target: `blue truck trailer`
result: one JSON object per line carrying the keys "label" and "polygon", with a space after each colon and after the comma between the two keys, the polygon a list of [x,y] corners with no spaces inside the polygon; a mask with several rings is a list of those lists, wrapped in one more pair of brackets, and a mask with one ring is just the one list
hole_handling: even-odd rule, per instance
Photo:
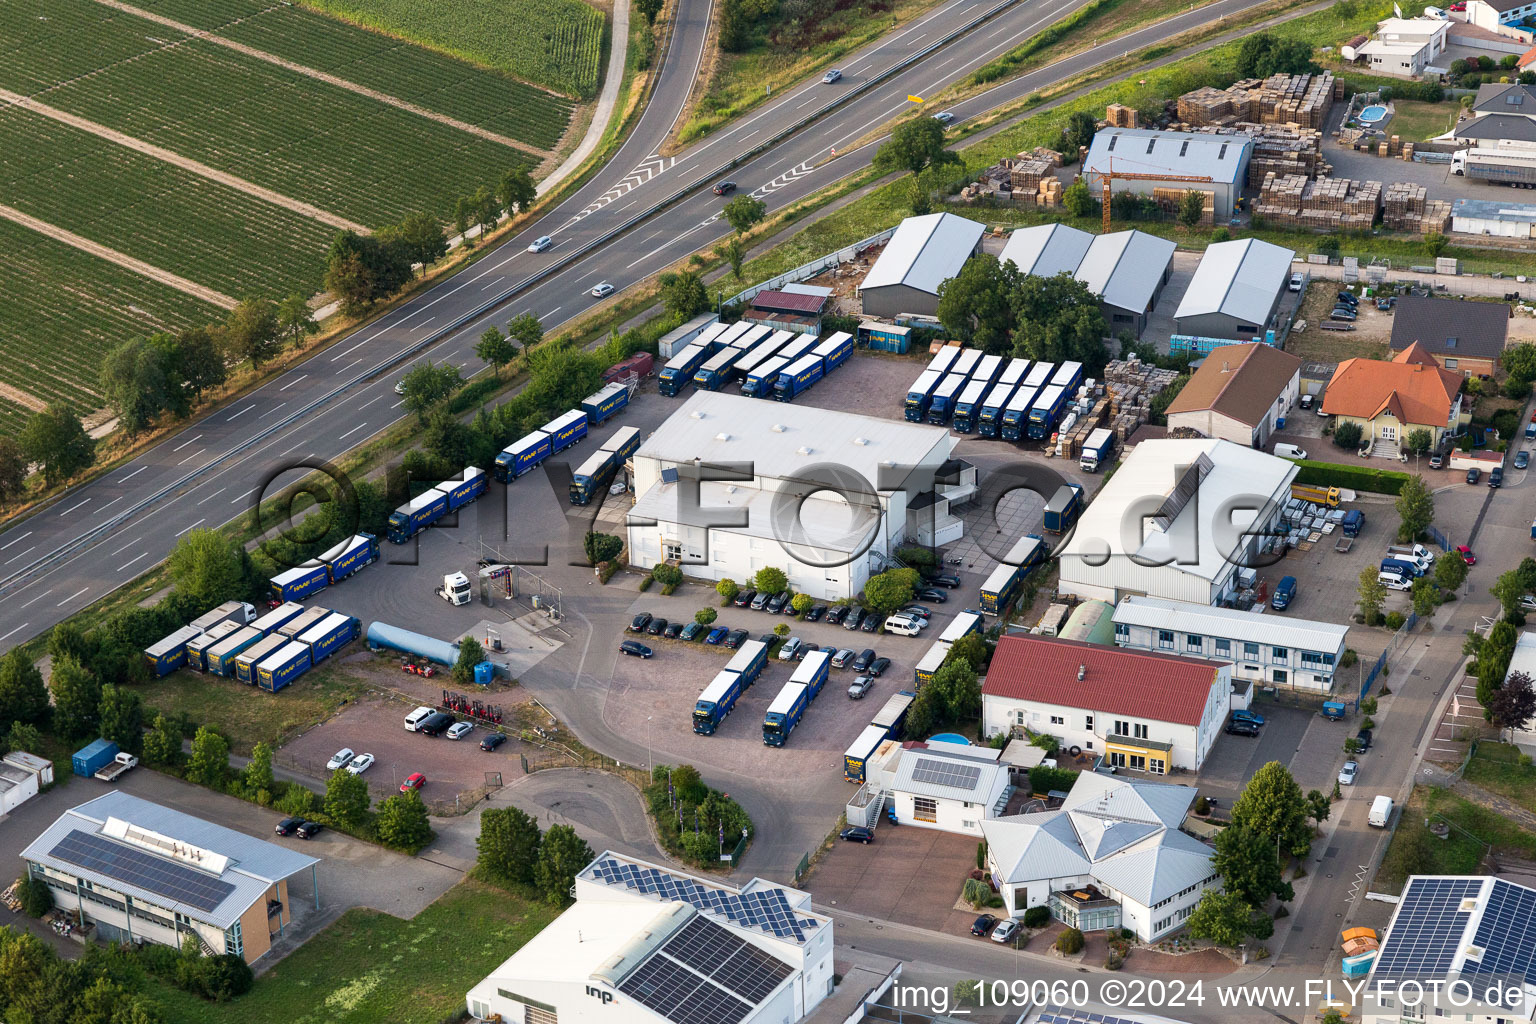
{"label": "blue truck trailer", "polygon": [[224,621],[187,642],[185,667],[203,673],[207,668],[206,651],[221,641],[244,628],[235,622]]}
{"label": "blue truck trailer", "polygon": [[967,610],[958,613],[945,628],[938,639],[945,644],[952,644],[962,638],[974,632],[980,632],[984,625],[981,613]]}
{"label": "blue truck trailer", "polygon": [[982,381],[989,385],[995,382],[1001,373],[1004,366],[1004,358],[1000,355],[991,354],[982,356],[968,378],[972,381]]}
{"label": "blue truck trailer", "polygon": [[[330,583],[335,584],[377,560],[379,553],[378,539],[372,534],[360,533],[344,541],[318,557],[326,565]],[[484,474],[477,470],[480,474],[483,482]]]}
{"label": "blue truck trailer", "polygon": [[275,693],[289,685],[312,667],[312,652],[309,645],[294,639],[256,665],[255,681],[259,688],[268,692]]}
{"label": "blue truck trailer", "polygon": [[447,501],[446,514],[454,513],[466,505],[482,496],[488,487],[488,478],[485,472],[475,467],[470,467],[465,469],[459,477],[443,481],[436,489],[445,496]]}
{"label": "blue truck trailer", "polygon": [[508,483],[533,469],[551,454],[552,444],[550,436],[542,430],[534,430],[499,453],[495,461],[494,474],[497,482]]}
{"label": "blue truck trailer", "polygon": [[551,454],[555,454],[581,441],[586,437],[588,429],[586,414],[579,410],[570,410],[538,429],[550,435]]}
{"label": "blue truck trailer", "polygon": [[1016,441],[1024,437],[1027,431],[1029,410],[1039,389],[1025,383],[1020,385],[1009,399],[1004,409],[1001,419],[1000,435],[1003,440]]}
{"label": "blue truck trailer", "polygon": [[769,358],[745,376],[741,388],[742,393],[749,397],[767,397],[772,394],[772,387],[780,372],[791,363],[789,359],[780,355]]}
{"label": "blue truck trailer", "polygon": [[271,578],[270,583],[271,590],[275,599],[286,602],[303,600],[329,585],[330,579],[325,563],[315,559],[286,570]]}
{"label": "blue truck trailer", "polygon": [[763,641],[751,640],[742,644],[726,665],[726,670],[737,673],[741,678],[742,687],[752,686],[760,675],[767,662],[767,646]]}
{"label": "blue truck trailer", "polygon": [[991,384],[984,380],[973,379],[967,381],[956,399],[951,424],[952,429],[961,433],[970,433],[975,431],[985,396]]}
{"label": "blue truck trailer", "polygon": [[599,450],[593,454],[576,469],[568,488],[569,502],[576,507],[589,504],[594,497],[600,496],[612,481],[618,467],[623,462],[614,452]]}
{"label": "blue truck trailer", "polygon": [[943,378],[942,373],[926,369],[910,386],[904,401],[904,418],[908,421],[921,423],[926,416],[932,396]]}
{"label": "blue truck trailer", "polygon": [[819,342],[812,350],[813,354],[821,357],[824,363],[824,373],[829,373],[848,360],[854,350],[854,339],[852,334],[845,332],[837,332]]}
{"label": "blue truck trailer", "polygon": [[187,626],[175,631],[149,647],[144,652],[151,675],[157,678],[162,677],[186,664],[188,642],[202,634],[202,630],[192,626]]}
{"label": "blue truck trailer", "polygon": [[1026,535],[1017,542],[980,587],[981,612],[998,616],[1005,610],[1030,572],[1044,559],[1046,548],[1043,538],[1036,535]]}
{"label": "blue truck trailer", "polygon": [[732,371],[744,379],[770,360],[787,344],[796,336],[790,331],[777,331],[767,338],[762,340],[739,358]]}
{"label": "blue truck trailer", "polygon": [[310,646],[312,664],[317,664],[345,645],[358,637],[360,633],[360,621],[356,618],[336,611],[297,637],[298,642]]}
{"label": "blue truck trailer", "polygon": [[259,629],[253,625],[244,627],[205,650],[204,655],[207,671],[212,674],[227,677],[234,675],[234,660],[236,656],[264,638],[265,634]]}
{"label": "blue truck trailer", "polygon": [[881,745],[888,738],[885,730],[878,726],[870,725],[855,739],[844,755],[845,781],[862,785],[866,779],[866,769]]}
{"label": "blue truck trailer", "polygon": [[243,683],[255,686],[256,678],[255,666],[290,643],[290,638],[273,632],[235,655],[232,660],[234,678]]}
{"label": "blue truck trailer", "polygon": [[596,427],[624,409],[629,401],[629,387],[618,383],[611,383],[581,401],[580,407],[587,415],[589,427]]}
{"label": "blue truck trailer", "polygon": [[763,744],[782,748],[801,719],[810,702],[809,689],[803,684],[790,681],[785,683],[767,709],[762,729]]}
{"label": "blue truck trailer", "polygon": [[977,417],[977,431],[980,436],[990,438],[999,438],[1003,418],[1008,403],[1017,388],[1017,384],[1006,381],[1000,381],[992,385],[982,403],[980,412]]}
{"label": "blue truck trailer", "polygon": [[933,677],[941,667],[950,650],[950,643],[940,640],[936,640],[923,655],[916,664],[914,670],[914,687],[919,688],[933,681]]}
{"label": "blue truck trailer", "polygon": [[291,640],[295,638],[331,614],[331,610],[320,606],[313,606],[306,609],[299,615],[292,618],[277,629],[276,634]]}
{"label": "blue truck trailer", "polygon": [[670,397],[678,395],[692,383],[695,373],[711,354],[710,347],[701,345],[691,345],[671,358],[658,374],[658,394]]}
{"label": "blue truck trailer", "polygon": [[1080,468],[1086,472],[1096,472],[1110,461],[1114,448],[1114,432],[1107,428],[1097,428],[1091,432],[1085,441],[1080,456]]}
{"label": "blue truck trailer", "polygon": [[1029,358],[1011,358],[998,376],[998,383],[1017,385],[1023,381],[1031,364]]}
{"label": "blue truck trailer", "polygon": [[809,688],[809,697],[813,700],[819,694],[829,677],[831,659],[834,652],[830,650],[819,650],[807,655],[797,666],[791,677],[791,682],[800,682]]}
{"label": "blue truck trailer", "polygon": [[793,363],[814,350],[818,343],[817,337],[813,335],[798,335],[779,350],[776,354],[785,358],[789,363]]}
{"label": "blue truck trailer", "polygon": [[981,349],[962,348],[959,354],[950,368],[949,372],[960,374],[968,380],[981,361],[984,354]]}
{"label": "blue truck trailer", "polygon": [[1048,533],[1063,534],[1072,526],[1081,511],[1084,494],[1083,486],[1075,484],[1062,484],[1045,506],[1043,514],[1043,527]]}
{"label": "blue truck trailer", "polygon": [[927,417],[928,424],[942,426],[948,421],[954,410],[954,406],[966,382],[966,377],[958,373],[949,373],[937,386],[930,401]]}
{"label": "blue truck trailer", "polygon": [[1034,388],[1038,391],[1048,385],[1055,372],[1056,363],[1038,362],[1031,366],[1024,379],[1023,383]]}
{"label": "blue truck trailer", "polygon": [[961,351],[961,347],[957,345],[944,345],[932,356],[926,370],[947,375]]}
{"label": "blue truck trailer", "polygon": [[696,734],[712,735],[731,711],[745,686],[738,673],[722,669],[701,693],[693,711],[693,729]]}
{"label": "blue truck trailer", "polygon": [[773,386],[773,398],[781,402],[790,402],[807,390],[823,377],[825,368],[822,358],[812,353],[804,356],[780,372]]}
{"label": "blue truck trailer", "polygon": [[[446,494],[434,488],[417,496],[395,510],[389,517],[387,523],[387,537],[393,543],[402,545],[439,520],[447,511],[448,499]],[[279,592],[278,597],[285,599],[293,599],[301,595]],[[324,565],[319,563],[320,574],[324,577]],[[278,582],[274,579],[274,588]]]}
{"label": "blue truck trailer", "polygon": [[1070,398],[1081,384],[1084,377],[1082,363],[1073,361],[1067,361],[1059,365],[1052,376],[1050,382],[1052,386],[1062,387],[1067,393]]}
{"label": "blue truck trailer", "polygon": [[602,445],[601,451],[610,452],[617,456],[618,465],[621,465],[638,450],[643,439],[640,429],[629,425],[617,431]]}
{"label": "blue truck trailer", "polygon": [[1035,400],[1030,409],[1027,434],[1032,439],[1042,439],[1047,438],[1059,422],[1068,402],[1068,392],[1060,386],[1052,385],[1045,388]]}
{"label": "blue truck trailer", "polygon": [[886,737],[892,739],[900,739],[902,734],[908,713],[915,700],[916,694],[910,691],[900,691],[888,699],[882,710],[871,720],[871,726],[883,729]]}
{"label": "blue truck trailer", "polygon": [[191,620],[189,625],[205,631],[223,622],[230,621],[242,625],[246,624],[256,616],[254,606],[241,601],[228,601]]}
{"label": "blue truck trailer", "polygon": [[761,324],[750,324],[748,328],[729,342],[729,346],[745,354],[772,335],[774,329],[769,326]]}
{"label": "blue truck trailer", "polygon": [[265,635],[273,633],[280,627],[305,611],[305,607],[295,602],[286,602],[280,606],[265,613],[252,622],[251,626],[259,630]]}
{"label": "blue truck trailer", "polygon": [[728,347],[718,352],[705,361],[694,374],[693,383],[697,389],[705,391],[718,391],[732,379],[734,364],[745,354],[742,350],[732,347]]}
{"label": "blue truck trailer", "polygon": [[83,777],[91,777],[99,770],[115,759],[120,750],[118,744],[108,739],[99,738],[72,755],[72,770],[75,775]]}

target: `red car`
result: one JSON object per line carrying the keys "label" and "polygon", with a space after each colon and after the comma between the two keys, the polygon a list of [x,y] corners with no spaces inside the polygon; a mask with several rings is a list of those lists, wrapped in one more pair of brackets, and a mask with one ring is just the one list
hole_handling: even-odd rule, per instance
{"label": "red car", "polygon": [[419,791],[424,785],[427,780],[424,774],[419,772],[411,774],[400,786],[398,790],[402,793],[413,791]]}
{"label": "red car", "polygon": [[1465,564],[1469,566],[1475,565],[1477,561],[1476,557],[1472,550],[1467,545],[1462,545],[1455,548]]}

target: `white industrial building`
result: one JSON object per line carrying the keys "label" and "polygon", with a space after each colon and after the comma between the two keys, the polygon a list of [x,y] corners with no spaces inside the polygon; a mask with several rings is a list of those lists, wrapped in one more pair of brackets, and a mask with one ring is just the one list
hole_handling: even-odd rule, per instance
{"label": "white industrial building", "polygon": [[792,589],[823,601],[853,598],[892,550],[904,543],[944,545],[961,537],[964,523],[949,508],[973,496],[974,475],[952,470],[965,465],[949,458],[956,441],[944,428],[709,392],[697,392],[647,439],[633,459],[636,502],[628,517],[629,563],[644,569],[669,561],[698,578],[748,580],[764,566],[784,569]]}
{"label": "white industrial building", "polygon": [[833,920],[812,910],[809,893],[755,878],[738,888],[605,851],[575,877],[575,903],[467,993],[467,1007],[472,1017],[522,1024],[791,1024],[812,1013],[833,987]]}
{"label": "white industrial building", "polygon": [[[6,754],[0,761],[0,818],[14,812],[23,803],[39,793],[41,773],[25,761],[13,758],[33,758],[28,754]],[[51,761],[47,763],[51,782]]]}
{"label": "white industrial building", "polygon": [[[1102,195],[1103,173],[1116,171],[1148,175],[1167,174],[1169,178],[1123,179],[1112,183],[1113,191],[1131,191],[1150,195],[1156,190],[1197,191],[1211,193],[1215,223],[1224,223],[1231,217],[1236,200],[1240,197],[1252,151],[1252,141],[1247,135],[1220,135],[1112,127],[1097,131],[1084,163],[1084,174],[1089,187],[1096,197]],[[1177,180],[1185,177],[1210,178],[1210,182]]]}
{"label": "white industrial building", "polygon": [[1101,308],[1111,335],[1125,329],[1140,337],[1171,273],[1175,243],[1134,229],[1097,236],[1067,225],[1051,224],[1022,228],[1012,233],[999,259],[1013,262],[1023,274],[1047,277],[1066,272],[1081,282],[1100,298]]}
{"label": "white industrial building", "polygon": [[1003,750],[934,740],[906,744],[901,753],[890,787],[897,823],[981,837],[981,820],[999,815],[1011,792],[1008,765],[999,760]]}
{"label": "white industrial building", "polygon": [[983,685],[982,731],[989,737],[1004,733],[1017,737],[1043,734],[1056,737],[1059,749],[1102,756],[1110,766],[1162,776],[1172,769],[1199,770],[1225,723],[1232,704],[1231,664],[1223,661],[1200,660],[1020,633],[1001,637]]}
{"label": "white industrial building", "polygon": [[1533,237],[1533,227],[1536,223],[1536,204],[1505,203],[1487,200],[1461,198],[1452,202],[1452,231],[1467,234],[1528,240]]}
{"label": "white industrial building", "polygon": [[1256,239],[1243,239],[1212,244],[1207,248],[1174,315],[1176,334],[1239,340],[1262,339],[1267,329],[1274,326],[1280,302],[1286,292],[1295,251]]}
{"label": "white industrial building", "polygon": [[1364,60],[1373,73],[1404,78],[1414,78],[1421,74],[1446,51],[1451,22],[1445,19],[1428,17],[1412,19],[1394,17],[1379,22],[1372,39],[1357,47],[1345,47],[1342,55],[1348,60]]}
{"label": "white industrial building", "polygon": [[897,229],[859,287],[864,315],[891,318],[907,313],[932,316],[937,313],[939,285],[957,275],[967,259],[978,251],[985,226],[947,212],[906,218]]}
{"label": "white industrial building", "polygon": [[1088,505],[1060,556],[1059,592],[1116,603],[1127,595],[1142,595],[1201,604],[1222,604],[1234,597],[1254,579],[1260,553],[1272,551],[1278,543],[1277,525],[1298,469],[1295,463],[1219,439],[1157,439],[1138,443]]}
{"label": "white industrial building", "polygon": [[1125,597],[1113,612],[1115,643],[1122,648],[1230,662],[1234,679],[1275,687],[1330,693],[1347,644],[1348,626],[1287,616],[1264,614],[1147,597]]}
{"label": "white industrial building", "polygon": [[1054,918],[1086,932],[1128,928],[1147,943],[1181,928],[1205,891],[1219,883],[1208,847],[1179,829],[1197,796],[1197,789],[1082,771],[1061,808],[984,821],[987,869],[1011,916],[1020,916],[1030,907],[1047,906]]}

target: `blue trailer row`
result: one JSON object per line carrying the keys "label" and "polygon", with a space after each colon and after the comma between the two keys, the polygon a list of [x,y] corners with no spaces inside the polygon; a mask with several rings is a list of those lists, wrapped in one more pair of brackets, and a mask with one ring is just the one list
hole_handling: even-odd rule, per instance
{"label": "blue trailer row", "polygon": [[[302,600],[327,587],[340,582],[378,559],[379,551],[377,538],[370,534],[357,534],[311,560],[276,575],[270,580],[273,596],[280,601],[289,602]],[[480,478],[483,482],[484,474],[476,470]]]}
{"label": "blue trailer row", "polygon": [[900,738],[904,730],[906,718],[917,695],[911,691],[900,691],[889,699],[869,725],[854,741],[844,756],[845,780],[859,785],[866,781],[871,760],[886,741]]}
{"label": "blue trailer row", "polygon": [[812,350],[781,370],[773,385],[773,396],[777,401],[789,402],[841,365],[851,356],[853,349],[853,336],[846,332],[837,332],[826,339],[816,342]]}
{"label": "blue trailer row", "polygon": [[1001,415],[1000,435],[1003,440],[1014,441],[1020,440],[1026,434],[1029,411],[1039,387],[1030,385],[1026,382],[1021,384],[1008,400]]}
{"label": "blue trailer row", "polygon": [[552,453],[552,442],[550,436],[542,430],[535,430],[512,444],[497,455],[494,470],[495,479],[503,483],[510,482],[533,469]]}
{"label": "blue trailer row", "polygon": [[767,661],[767,645],[760,641],[747,641],[735,654],[727,664],[701,693],[693,711],[693,732],[703,735],[713,734],[730,712],[743,691],[755,682],[760,675]]}
{"label": "blue trailer row", "polygon": [[1030,533],[1017,542],[980,588],[981,611],[987,614],[999,615],[1008,607],[1025,579],[1034,568],[1044,560],[1046,548],[1043,538]]}
{"label": "blue trailer row", "polygon": [[929,423],[933,425],[943,425],[948,422],[967,379],[965,375],[958,373],[950,373],[938,384],[930,398],[927,417]]}
{"label": "blue trailer row", "polygon": [[762,732],[764,745],[783,746],[827,680],[830,666],[831,651],[816,651],[807,656],[797,667],[794,673],[767,709]]}
{"label": "blue trailer row", "polygon": [[708,346],[695,344],[674,355],[663,368],[658,376],[658,392],[663,396],[671,397],[680,394],[693,380],[695,374],[711,353]]}
{"label": "blue trailer row", "polygon": [[624,384],[612,383],[581,401],[580,408],[586,414],[589,427],[598,426],[624,409],[629,401],[629,388]]}
{"label": "blue trailer row", "polygon": [[260,660],[254,667],[254,681],[261,689],[274,693],[290,685],[299,677],[360,635],[360,623],[357,618],[340,613],[328,613],[323,619]]}
{"label": "blue trailer row", "polygon": [[151,675],[157,678],[164,676],[186,664],[188,642],[202,635],[203,631],[193,626],[187,626],[173,632],[144,651]]}
{"label": "blue trailer row", "polygon": [[1043,389],[1030,408],[1029,412],[1027,432],[1030,439],[1044,439],[1052,432],[1060,421],[1070,398],[1070,394],[1065,388],[1053,384]]}
{"label": "blue trailer row", "polygon": [[[933,370],[925,370],[914,382],[907,392],[904,408],[904,416],[907,421],[922,422],[926,417],[932,396],[943,378],[943,373]],[[947,348],[940,351],[948,351]]]}
{"label": "blue trailer row", "polygon": [[[458,477],[446,480],[403,505],[390,515],[387,525],[388,540],[401,545],[445,516],[455,512],[484,494],[488,486],[488,477],[483,470],[471,466]],[[580,436],[585,436],[585,412],[567,413],[563,420],[575,415],[580,418]]]}
{"label": "blue trailer row", "polygon": [[969,433],[976,429],[978,419],[981,413],[984,399],[991,386],[991,381],[973,378],[966,382],[955,403],[951,426],[956,432]]}
{"label": "blue trailer row", "polygon": [[741,389],[743,394],[752,397],[767,398],[774,395],[774,386],[781,372],[811,352],[817,344],[815,336],[803,335],[793,337],[776,351],[774,355],[746,373]]}
{"label": "blue trailer row", "polygon": [[625,427],[615,433],[604,445],[576,470],[569,487],[569,499],[572,505],[586,505],[601,494],[630,456],[638,449],[641,439],[640,431],[634,427]]}

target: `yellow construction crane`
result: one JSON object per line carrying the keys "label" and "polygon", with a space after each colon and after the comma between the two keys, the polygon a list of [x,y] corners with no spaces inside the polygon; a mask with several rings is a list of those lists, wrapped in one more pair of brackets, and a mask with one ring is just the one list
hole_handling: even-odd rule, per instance
{"label": "yellow construction crane", "polygon": [[1196,183],[1214,183],[1210,176],[1196,176],[1150,173],[1124,172],[1114,171],[1112,159],[1105,170],[1100,172],[1102,192],[1102,233],[1109,233],[1111,226],[1111,184],[1113,180],[1149,180]]}

